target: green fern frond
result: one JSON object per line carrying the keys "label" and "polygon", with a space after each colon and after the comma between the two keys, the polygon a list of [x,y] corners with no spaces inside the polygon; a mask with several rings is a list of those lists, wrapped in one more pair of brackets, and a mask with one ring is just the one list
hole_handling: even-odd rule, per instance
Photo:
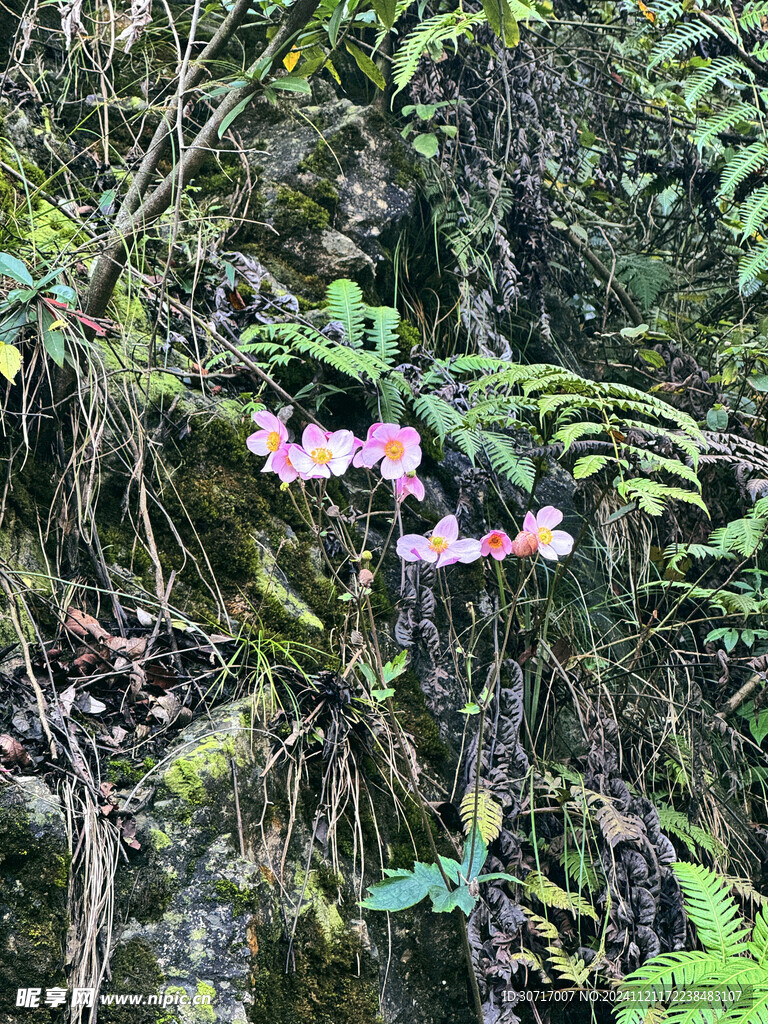
{"label": "green fern frond", "polygon": [[707,39],[715,38],[715,30],[700,22],[687,22],[679,25],[671,31],[665,34],[662,40],[654,49],[649,64],[650,70],[662,62],[670,61],[683,52],[691,49]]}
{"label": "green fern frond", "polygon": [[459,811],[465,832],[469,836],[474,826],[478,829],[484,841],[488,844],[498,837],[501,831],[503,815],[503,810],[500,804],[487,791],[480,789],[475,793],[474,789],[465,795],[461,802]]}
{"label": "green fern frond", "polygon": [[474,26],[486,20],[483,13],[468,14],[459,9],[452,12],[436,15],[421,22],[403,41],[395,54],[392,64],[393,81],[396,87],[394,95],[400,92],[411,80],[422,56],[427,52],[439,52],[445,44],[451,42],[456,45],[460,36],[471,37],[471,31]]}
{"label": "green fern frond", "polygon": [[723,959],[736,956],[746,950],[746,943],[749,936],[735,900],[731,896],[727,885],[716,873],[701,865],[679,862],[672,865],[686,899],[686,907],[691,920],[696,926],[699,939],[707,951]]}
{"label": "green fern frond", "polygon": [[399,355],[397,328],[400,323],[400,316],[397,310],[391,307],[383,306],[379,307],[367,307],[365,311],[366,315],[372,322],[365,330],[365,336],[371,348],[388,364],[394,365]]}
{"label": "green fern frond", "polygon": [[549,961],[553,970],[558,974],[561,981],[567,981],[580,988],[584,985],[592,969],[583,959],[577,956],[571,956],[561,947],[551,945],[547,947],[549,955]]}
{"label": "green fern frond", "polygon": [[739,286],[742,291],[754,281],[757,277],[768,269],[768,242],[762,241],[752,247],[750,251],[739,260]]}
{"label": "green fern frond", "polygon": [[569,893],[558,886],[540,871],[532,871],[526,877],[523,883],[525,890],[538,899],[546,906],[568,911],[577,919],[583,915],[597,921],[597,914],[590,902],[580,895]]}
{"label": "green fern frond", "polygon": [[690,822],[687,816],[668,805],[663,805],[657,808],[659,816],[659,823],[662,830],[680,840],[687,848],[691,854],[695,855],[698,847],[718,859],[723,857],[726,851],[722,843],[704,829]]}
{"label": "green fern frond", "polygon": [[728,161],[721,175],[719,192],[720,196],[732,196],[738,187],[749,175],[760,173],[768,162],[768,147],[763,140],[758,140],[741,149],[732,157]]}
{"label": "green fern frond", "polygon": [[341,322],[344,328],[346,344],[353,347],[358,347],[362,345],[364,319],[366,310],[361,289],[356,283],[348,279],[338,279],[328,285],[326,296],[327,306],[332,318]]}

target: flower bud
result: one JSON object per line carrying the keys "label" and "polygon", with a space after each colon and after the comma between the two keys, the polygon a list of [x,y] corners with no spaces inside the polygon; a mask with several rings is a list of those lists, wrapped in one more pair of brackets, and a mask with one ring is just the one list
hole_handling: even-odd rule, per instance
{"label": "flower bud", "polygon": [[512,542],[512,553],[516,556],[521,558],[535,555],[538,548],[538,540],[535,534],[525,531],[521,531]]}
{"label": "flower bud", "polygon": [[372,552],[368,550],[364,550],[360,556],[361,561],[366,562],[371,561],[373,557]]}
{"label": "flower bud", "polygon": [[358,575],[358,579],[361,587],[367,588],[371,586],[374,580],[374,574],[368,569],[362,569]]}

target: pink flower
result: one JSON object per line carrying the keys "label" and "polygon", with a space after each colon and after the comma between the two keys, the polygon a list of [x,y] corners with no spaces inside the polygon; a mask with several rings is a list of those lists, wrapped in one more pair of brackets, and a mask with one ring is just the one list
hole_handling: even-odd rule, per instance
{"label": "pink flower", "polygon": [[523,558],[534,555],[538,549],[538,539],[536,534],[524,531],[520,531],[512,542],[511,549],[513,554],[517,557]]}
{"label": "pink flower", "polygon": [[302,445],[290,445],[288,453],[291,463],[303,479],[330,478],[331,474],[341,476],[348,468],[354,453],[355,438],[351,431],[343,430],[327,433],[314,424],[309,424],[305,429],[302,436]]}
{"label": "pink flower", "polygon": [[273,454],[271,468],[266,463],[261,472],[267,471],[268,467],[277,474],[282,483],[290,483],[296,480],[299,474],[297,470],[293,465],[290,459],[290,455],[289,446],[285,445]]}
{"label": "pink flower", "polygon": [[534,535],[537,542],[538,550],[545,559],[552,560],[557,560],[559,556],[567,555],[571,553],[574,543],[573,537],[564,531],[554,529],[563,519],[563,512],[552,506],[546,506],[539,511],[535,517],[530,511],[526,514],[523,525],[523,532]]}
{"label": "pink flower", "polygon": [[396,480],[408,473],[417,470],[422,458],[419,433],[413,428],[384,423],[372,426],[361,454],[361,465],[370,468],[381,461],[381,472],[383,479]]}
{"label": "pink flower", "polygon": [[397,543],[397,552],[400,557],[409,562],[424,560],[442,567],[458,562],[469,563],[481,556],[481,546],[479,541],[470,539],[458,540],[458,523],[454,515],[445,516],[435,527],[430,538],[414,534],[404,535]]}
{"label": "pink flower", "polygon": [[356,453],[352,463],[354,468],[364,468],[365,465],[362,460],[365,447],[371,440],[376,430],[385,424],[378,422],[371,425],[368,429],[366,441],[364,442],[355,437],[355,443]]}
{"label": "pink flower", "polygon": [[423,482],[419,480],[414,471],[396,480],[395,485],[396,500],[402,501],[411,494],[419,501],[423,501],[425,494],[425,490]]}
{"label": "pink flower", "polygon": [[484,556],[490,556],[499,561],[509,554],[513,551],[513,543],[507,534],[503,531],[491,531],[481,539],[481,554]]}
{"label": "pink flower", "polygon": [[254,414],[253,419],[261,429],[250,435],[246,440],[246,444],[250,451],[259,456],[269,456],[262,471],[271,471],[275,453],[288,441],[288,431],[284,424],[273,414],[265,409]]}

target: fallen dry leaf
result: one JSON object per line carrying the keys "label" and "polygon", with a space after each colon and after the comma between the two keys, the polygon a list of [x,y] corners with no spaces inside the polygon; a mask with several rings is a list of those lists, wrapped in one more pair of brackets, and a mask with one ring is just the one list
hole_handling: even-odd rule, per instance
{"label": "fallen dry leaf", "polygon": [[0,737],[0,762],[7,766],[17,766],[23,768],[34,768],[34,763],[25,749],[17,740],[7,734],[2,734]]}
{"label": "fallen dry leaf", "polygon": [[110,637],[110,633],[100,625],[100,623],[92,616],[75,608],[71,607],[67,611],[67,617],[64,625],[66,630],[81,639],[90,636],[102,640]]}

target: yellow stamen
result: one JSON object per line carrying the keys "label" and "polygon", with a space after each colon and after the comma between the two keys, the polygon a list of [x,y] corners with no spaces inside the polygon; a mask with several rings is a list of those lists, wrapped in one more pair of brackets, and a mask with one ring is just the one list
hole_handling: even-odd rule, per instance
{"label": "yellow stamen", "polygon": [[553,536],[552,531],[545,527],[538,527],[537,534],[539,542],[543,544],[550,544],[552,540]]}
{"label": "yellow stamen", "polygon": [[488,538],[488,543],[489,547],[494,548],[499,548],[503,546],[503,540],[500,534],[494,533]]}
{"label": "yellow stamen", "polygon": [[385,454],[389,459],[397,461],[401,459],[404,453],[404,445],[399,440],[391,440],[385,444]]}
{"label": "yellow stamen", "polygon": [[276,431],[273,431],[269,433],[266,444],[267,444],[268,451],[273,452],[277,451],[281,444],[280,434]]}
{"label": "yellow stamen", "polygon": [[447,550],[449,544],[447,540],[438,536],[432,536],[429,541],[429,548],[439,554]]}
{"label": "yellow stamen", "polygon": [[324,465],[329,462],[333,457],[332,453],[328,448],[320,447],[313,450],[309,455],[316,464]]}

